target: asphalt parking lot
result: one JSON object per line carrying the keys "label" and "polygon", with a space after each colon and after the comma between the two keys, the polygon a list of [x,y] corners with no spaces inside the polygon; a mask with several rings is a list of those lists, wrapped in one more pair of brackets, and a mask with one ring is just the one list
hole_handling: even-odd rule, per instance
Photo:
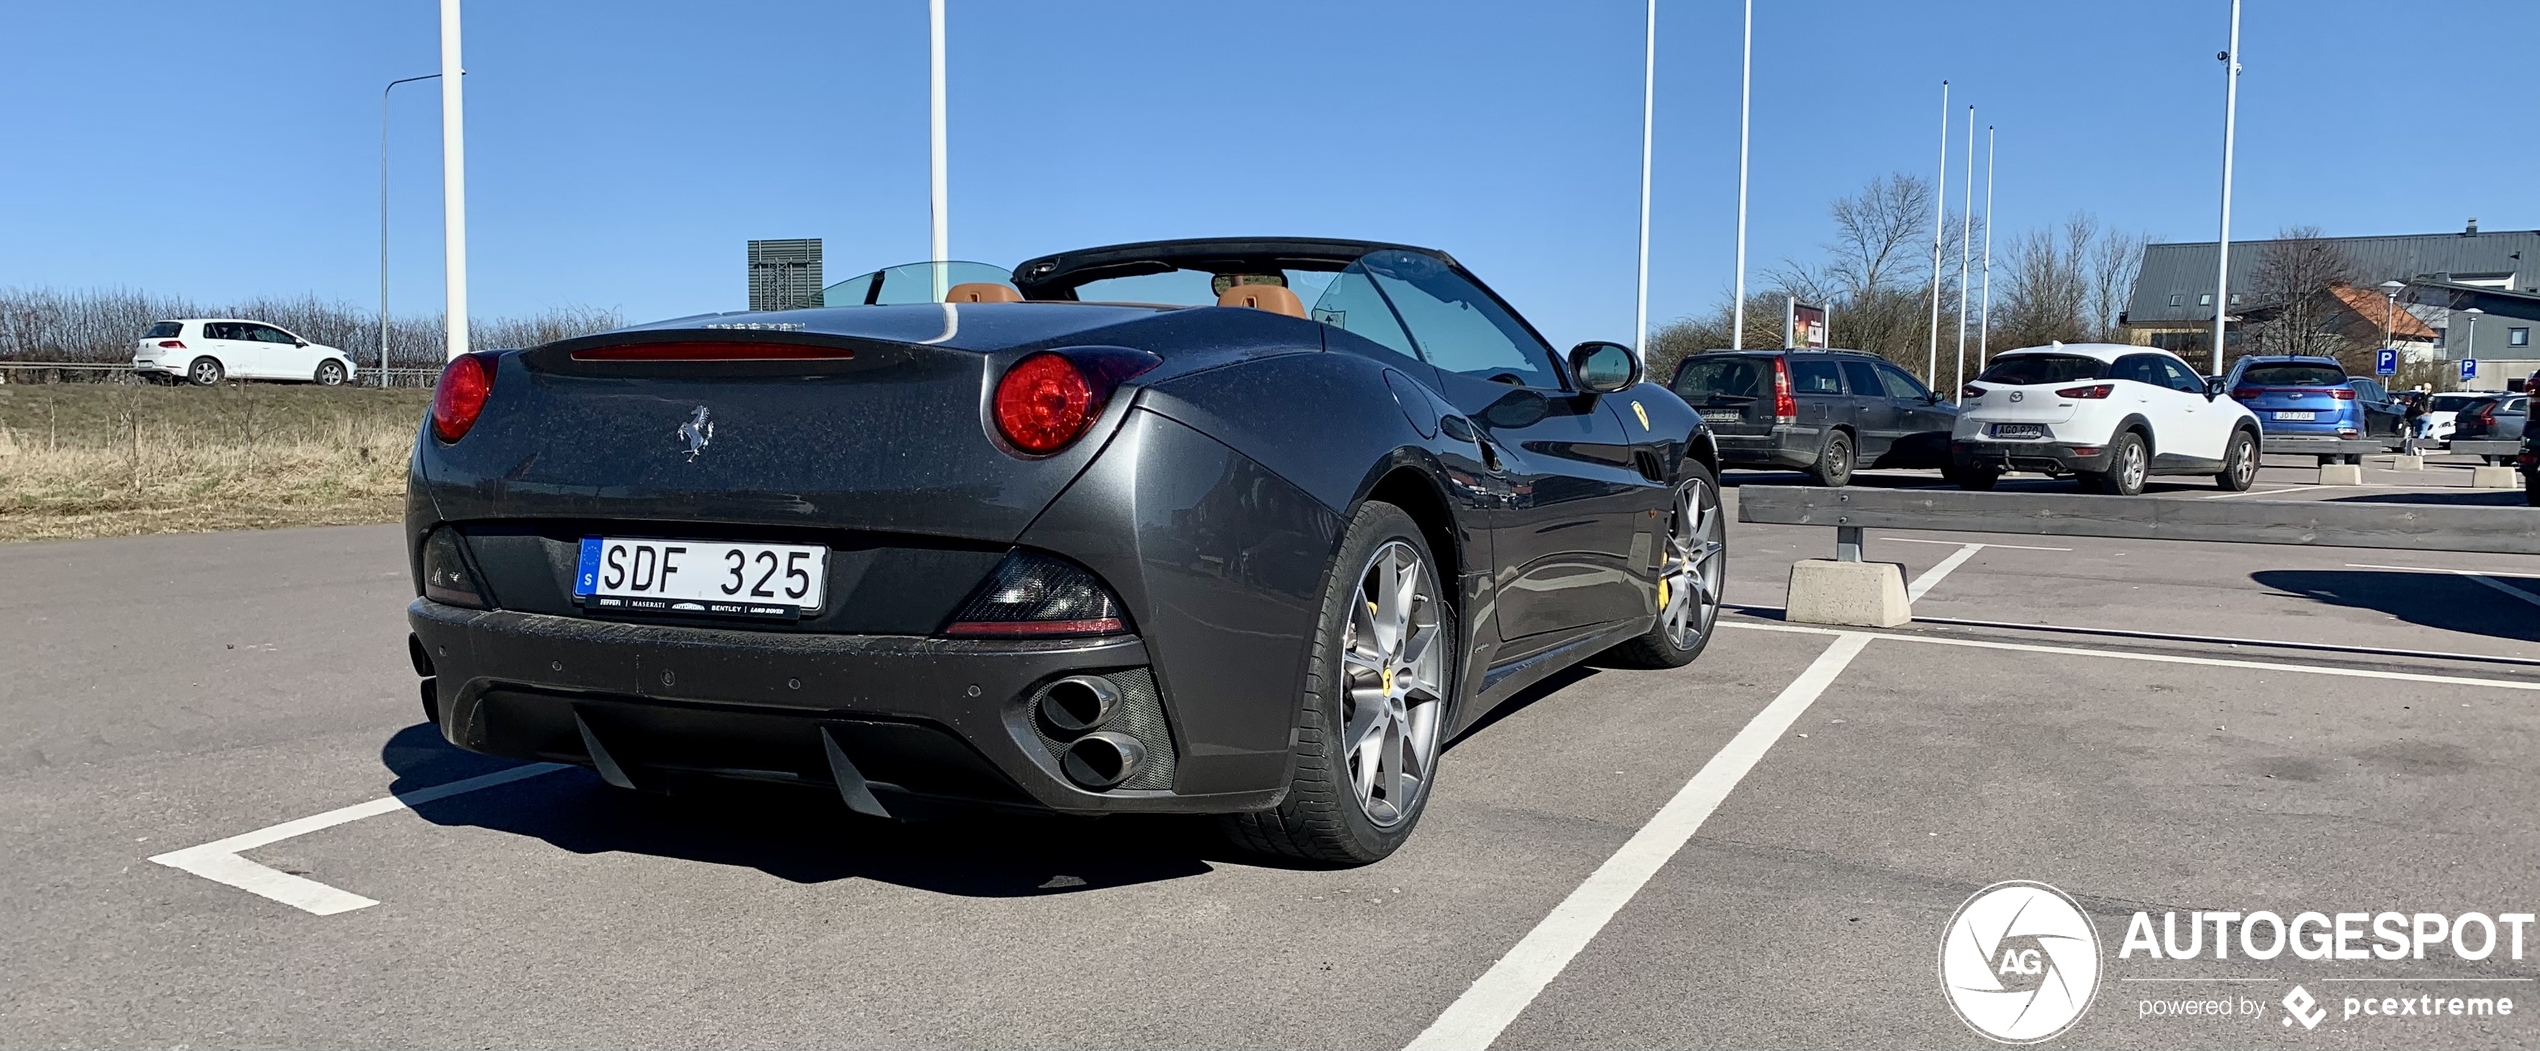
{"label": "asphalt parking lot", "polygon": [[[1954,910],[1990,883],[2041,880],[2077,899],[2107,951],[2092,1007],[2057,1043],[2074,1046],[2530,1046],[2540,1041],[2532,1016],[2347,1016],[2346,1003],[2423,995],[2540,998],[2540,930],[2521,955],[2350,960],[2119,957],[2131,914],[2177,911],[2520,913],[2539,901],[2540,558],[1872,531],[1869,557],[1902,563],[1924,621],[1894,630],[1819,629],[1778,619],[1789,562],[1831,553],[1830,529],[1732,526],[1730,615],[1702,660],[1676,672],[1580,670],[1455,744],[1417,838],[1384,864],[1340,872],[1275,865],[1228,850],[1205,824],[1159,819],[868,822],[823,799],[751,791],[672,801],[625,798],[582,770],[525,772],[468,792],[432,793],[511,768],[448,748],[420,721],[403,644],[407,573],[389,525],[0,546],[0,870],[0,1018],[8,1045],[1174,1047],[1671,1047],[1986,1046],[1953,1012],[1934,967]],[[2366,487],[2319,488],[2289,460],[2244,498],[2158,481],[2151,497],[2522,503],[2520,491],[2469,490],[2466,464],[2366,472]],[[283,879],[263,886],[326,907],[312,912],[150,858],[222,843]],[[2329,1014],[2299,1026],[2279,1000],[2299,983]],[[1868,472],[1857,485],[1939,485],[1924,474]],[[2159,1004],[2232,1002],[2227,1014],[2173,1014]],[[1798,484],[1795,476],[1731,473],[1730,485]],[[2069,487],[2014,477],[2004,489]]]}

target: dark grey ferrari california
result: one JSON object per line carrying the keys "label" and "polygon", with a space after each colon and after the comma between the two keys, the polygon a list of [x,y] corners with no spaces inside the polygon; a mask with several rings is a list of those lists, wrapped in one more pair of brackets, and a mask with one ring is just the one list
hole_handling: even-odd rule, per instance
{"label": "dark grey ferrari california", "polygon": [[961,282],[941,263],[841,284],[845,306],[687,318],[452,361],[413,454],[407,518],[414,581],[410,645],[427,714],[455,745],[493,755],[586,765],[619,789],[658,790],[696,776],[769,780],[832,788],[857,812],[906,819],[965,804],[1055,811],[1216,813],[1245,847],[1333,863],[1366,863],[1392,852],[1417,824],[1446,742],[1531,684],[1593,656],[1641,668],[1682,666],[1708,643],[1720,602],[1724,551],[1714,444],[1697,416],[1617,343],[1584,343],[1563,355],[1452,258],[1434,250],[1343,240],[1223,238],[1069,251]]}

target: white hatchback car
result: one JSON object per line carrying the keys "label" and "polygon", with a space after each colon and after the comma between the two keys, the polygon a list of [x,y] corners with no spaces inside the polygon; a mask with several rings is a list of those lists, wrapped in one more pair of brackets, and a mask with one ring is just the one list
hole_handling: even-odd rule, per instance
{"label": "white hatchback car", "polygon": [[342,385],[356,377],[356,366],[342,350],[310,342],[273,324],[243,319],[181,319],[155,322],[137,342],[132,367],[142,376],[211,386],[225,379],[255,379],[311,382],[328,386]]}
{"label": "white hatchback car", "polygon": [[2005,471],[2027,470],[2077,478],[2088,489],[2120,495],[2138,494],[2149,475],[2210,475],[2226,491],[2248,490],[2259,466],[2261,431],[2256,416],[2169,352],[2128,344],[2059,344],[2000,353],[1961,393],[1961,410],[1952,437],[1951,480],[1969,489],[1990,489]]}

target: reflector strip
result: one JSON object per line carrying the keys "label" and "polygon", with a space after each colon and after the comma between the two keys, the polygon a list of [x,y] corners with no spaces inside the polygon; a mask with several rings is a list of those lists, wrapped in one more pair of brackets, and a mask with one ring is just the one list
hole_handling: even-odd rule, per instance
{"label": "reflector strip", "polygon": [[1008,621],[998,622],[973,621],[953,623],[944,630],[947,635],[996,636],[1060,635],[1108,634],[1125,630],[1120,617],[1087,620]]}
{"label": "reflector strip", "polygon": [[793,343],[684,342],[664,342],[586,348],[572,352],[573,360],[592,361],[650,361],[654,362],[772,360],[848,360],[854,357],[853,349]]}

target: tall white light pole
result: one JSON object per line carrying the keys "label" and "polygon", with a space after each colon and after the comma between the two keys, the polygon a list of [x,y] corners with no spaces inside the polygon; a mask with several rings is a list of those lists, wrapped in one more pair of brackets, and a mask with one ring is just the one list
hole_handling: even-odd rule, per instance
{"label": "tall white light pole", "polygon": [[1945,172],[1949,83],[1944,80],[1940,120],[1940,155],[1934,187],[1935,205],[1934,244],[1931,263],[1932,277],[1930,332],[1925,380],[1927,386],[1936,387],[1936,360],[1939,312],[1942,287],[1941,257],[1942,245],[1942,228],[1945,222]]}
{"label": "tall white light pole", "polygon": [[1987,236],[1982,249],[1982,288],[1979,301],[1978,342],[1978,362],[1980,369],[1988,360],[1989,340],[1990,241],[1993,230],[1991,219],[1993,205],[1995,160],[1994,141],[1995,135],[1993,126],[1988,126],[1987,199],[1984,213],[1987,219]]}
{"label": "tall white light pole", "polygon": [[1962,232],[1961,285],[1957,311],[1958,321],[1955,374],[1951,397],[1954,402],[1965,385],[1964,367],[1968,327],[1966,308],[1969,304],[1972,255],[1972,220],[1974,213],[1972,202],[1972,148],[1975,107],[1969,106],[1967,110],[1967,142],[1962,175]]}
{"label": "tall white light pole", "polygon": [[[1752,0],[1746,0],[1742,60],[1738,198],[1733,306],[1732,349],[1744,349],[1743,328],[1745,297],[1745,271],[1747,240],[1751,84]],[[1785,332],[1785,345],[1789,345],[1789,334]]]}
{"label": "tall white light pole", "polygon": [[2217,377],[2223,375],[2228,299],[2228,277],[2230,246],[2230,217],[2236,123],[2237,80],[2242,68],[2239,59],[2241,0],[2231,0],[2228,50],[2218,56],[2226,65],[2226,105],[2218,245],[2217,286],[2214,299],[2215,314],[2211,374]]}
{"label": "tall white light pole", "polygon": [[460,0],[440,0],[440,22],[444,205],[446,354],[451,360],[469,352],[466,263],[464,160]]}
{"label": "tall white light pole", "polygon": [[930,0],[930,238],[933,297],[937,302],[943,301],[948,291],[949,244],[948,240],[947,113],[945,63],[945,0]]}
{"label": "tall white light pole", "polygon": [[1644,108],[1635,312],[1635,351],[1645,364],[1647,360],[1649,246],[1654,96],[1656,0],[1646,0]]}

